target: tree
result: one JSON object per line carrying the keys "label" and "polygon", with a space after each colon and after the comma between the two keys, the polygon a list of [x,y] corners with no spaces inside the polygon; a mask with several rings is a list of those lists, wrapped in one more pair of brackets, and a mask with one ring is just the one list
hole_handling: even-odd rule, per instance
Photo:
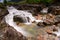
{"label": "tree", "polygon": [[4,4],[8,3],[7,2],[7,0],[4,0]]}

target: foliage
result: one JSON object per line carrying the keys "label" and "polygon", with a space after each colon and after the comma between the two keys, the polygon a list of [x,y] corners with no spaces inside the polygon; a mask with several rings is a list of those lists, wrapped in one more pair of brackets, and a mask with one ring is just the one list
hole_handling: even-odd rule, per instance
{"label": "foliage", "polygon": [[7,3],[7,5],[18,4],[18,5],[21,4],[39,4],[40,3],[49,4],[53,3],[53,0],[25,0],[18,2],[8,2],[5,0],[4,1],[5,6]]}
{"label": "foliage", "polygon": [[8,1],[4,0],[4,4],[8,3],[6,2]]}
{"label": "foliage", "polygon": [[26,0],[27,3],[40,3],[41,0]]}
{"label": "foliage", "polygon": [[43,2],[47,2],[48,3],[52,1],[53,0],[40,0]]}
{"label": "foliage", "polygon": [[27,4],[25,3],[30,4],[40,4],[38,3],[50,4],[54,2],[54,0],[23,0],[25,1],[21,1],[17,4]]}
{"label": "foliage", "polygon": [[16,4],[15,2],[7,2],[7,5],[11,5]]}
{"label": "foliage", "polygon": [[16,4],[26,4],[27,3],[26,0],[25,1],[21,1]]}
{"label": "foliage", "polygon": [[47,3],[51,4],[49,3],[53,3],[53,0],[42,0],[40,1],[46,4]]}
{"label": "foliage", "polygon": [[0,3],[0,8],[5,9],[5,8],[4,4]]}
{"label": "foliage", "polygon": [[26,0],[27,3],[41,3],[39,2],[46,3],[52,3],[54,1],[52,0]]}

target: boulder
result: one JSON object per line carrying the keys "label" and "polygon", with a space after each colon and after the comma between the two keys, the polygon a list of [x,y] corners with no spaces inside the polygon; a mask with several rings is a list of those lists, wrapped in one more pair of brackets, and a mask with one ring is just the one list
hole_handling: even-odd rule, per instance
{"label": "boulder", "polygon": [[44,27],[45,26],[43,22],[40,22],[36,25],[40,27]]}
{"label": "boulder", "polygon": [[55,20],[55,15],[51,14],[47,14],[46,17],[46,19],[44,19],[44,23],[51,25],[53,25],[55,23],[54,18]]}
{"label": "boulder", "polygon": [[27,40],[27,38],[20,33],[15,30],[14,28],[10,27],[6,27],[3,32],[2,30],[0,33],[3,33],[1,34],[0,35],[1,36],[2,35],[2,36],[1,38],[0,36],[0,40]]}
{"label": "boulder", "polygon": [[57,14],[58,16],[60,13],[60,6],[51,6],[50,8],[49,6],[48,13],[56,14],[55,15]]}
{"label": "boulder", "polygon": [[1,9],[0,7],[0,22],[9,12],[5,9]]}
{"label": "boulder", "polygon": [[55,22],[60,22],[60,15],[56,15],[55,20]]}
{"label": "boulder", "polygon": [[20,15],[15,15],[17,16],[14,16],[13,20],[14,18],[14,22],[18,22],[22,23],[26,22],[26,19],[21,17],[18,16]]}

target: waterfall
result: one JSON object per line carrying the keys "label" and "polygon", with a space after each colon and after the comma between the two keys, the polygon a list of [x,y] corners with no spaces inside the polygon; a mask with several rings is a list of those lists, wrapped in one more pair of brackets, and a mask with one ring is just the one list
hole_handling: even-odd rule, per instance
{"label": "waterfall", "polygon": [[[7,11],[8,9],[9,14],[5,16],[5,20],[7,24],[11,26],[19,32],[23,34],[25,36],[31,35],[31,34],[25,31],[24,28],[21,27],[17,25],[16,24],[13,20],[13,17],[17,15],[20,15],[18,16],[26,19],[23,21],[27,21],[23,24],[30,24],[34,21],[39,22],[44,22],[41,20],[36,20],[32,15],[32,14],[26,11],[18,10],[15,8],[11,6],[12,7],[7,7]],[[28,20],[29,18],[29,22]]]}
{"label": "waterfall", "polygon": [[[7,7],[9,14],[5,16],[5,20],[7,24],[8,24],[17,30],[18,32],[22,33],[25,36],[31,35],[25,31],[24,31],[24,28],[20,27],[18,25],[16,25],[16,23],[13,21],[13,18],[15,15],[20,15],[21,17],[25,17],[31,14],[26,15],[27,12],[24,12],[24,11],[20,11],[14,8],[14,7]],[[23,15],[25,13],[26,16]],[[33,19],[31,18],[31,19]],[[27,21],[27,20],[26,21]],[[32,20],[33,21],[33,20]]]}

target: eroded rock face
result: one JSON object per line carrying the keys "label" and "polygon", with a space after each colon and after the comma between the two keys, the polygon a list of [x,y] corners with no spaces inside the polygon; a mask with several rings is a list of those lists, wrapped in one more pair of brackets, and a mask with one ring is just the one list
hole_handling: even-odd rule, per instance
{"label": "eroded rock face", "polygon": [[15,29],[11,27],[7,27],[6,30],[5,28],[3,32],[0,32],[4,34],[0,34],[3,36],[1,38],[0,36],[0,40],[27,40],[27,38],[20,33],[15,30]]}
{"label": "eroded rock face", "polygon": [[10,13],[5,9],[0,8],[0,24],[2,20],[2,19],[8,14]]}

